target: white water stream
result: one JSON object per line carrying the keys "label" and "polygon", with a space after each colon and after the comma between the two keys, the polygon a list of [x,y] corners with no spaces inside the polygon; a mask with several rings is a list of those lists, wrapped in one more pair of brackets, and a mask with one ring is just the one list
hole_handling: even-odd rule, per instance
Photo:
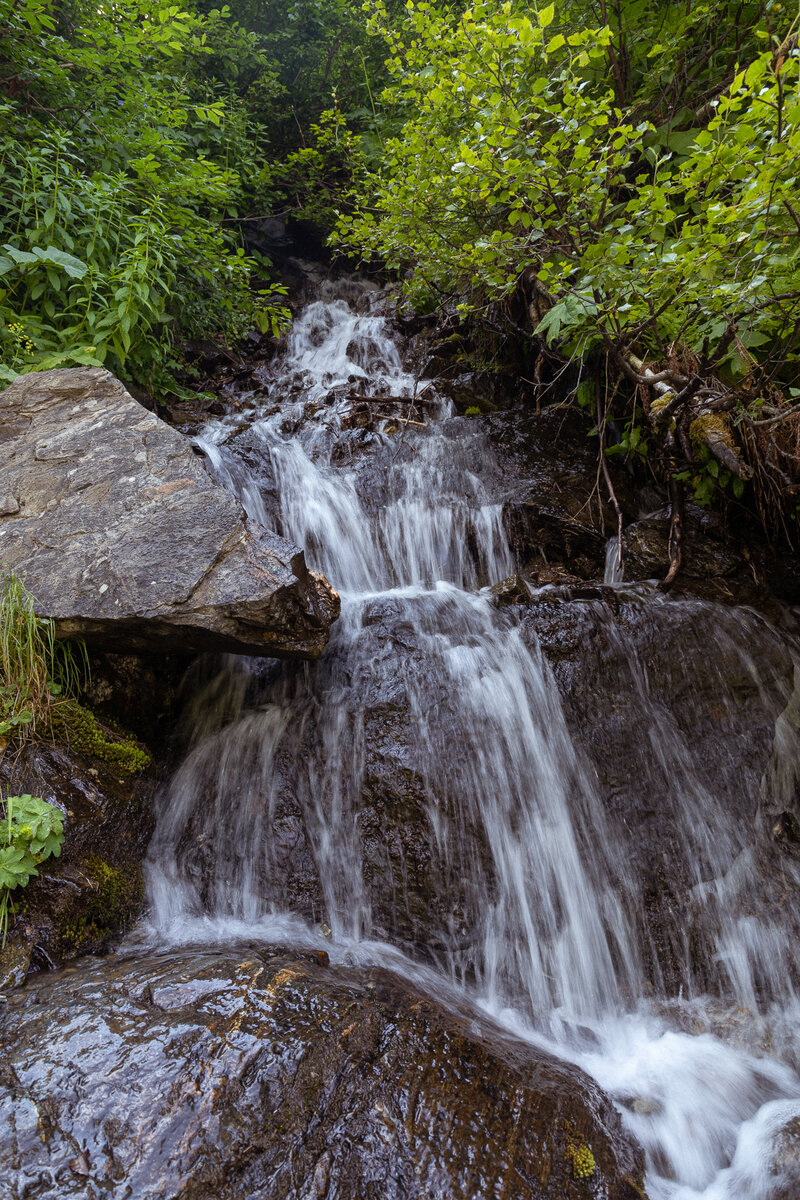
{"label": "white water stream", "polygon": [[[651,1200],[788,1200],[800,1175],[800,1080],[784,1054],[800,1032],[800,1010],[790,981],[799,951],[777,920],[747,910],[748,841],[690,766],[681,732],[650,699],[646,664],[630,662],[643,738],[650,738],[685,813],[684,855],[717,931],[715,954],[726,978],[725,995],[708,1002],[694,990],[688,953],[684,971],[691,997],[654,996],[643,965],[640,924],[641,887],[609,825],[598,791],[568,732],[555,682],[542,654],[482,589],[514,571],[498,504],[486,493],[478,467],[490,456],[480,422],[453,419],[448,403],[416,387],[380,314],[378,293],[349,285],[310,305],[295,324],[285,356],[244,413],[209,424],[199,440],[218,478],[237,493],[251,516],[296,542],[342,594],[342,614],[322,661],[306,668],[228,659],[196,689],[188,754],[165,795],[148,861],[150,939],[158,944],[262,936],[325,945],[334,961],[381,961],[433,987],[461,986],[509,1027],[581,1065],[611,1094],[648,1156],[647,1188]],[[423,939],[392,880],[367,879],[360,808],[368,777],[368,697],[384,705],[394,686],[438,853],[436,877],[442,908],[427,914],[429,964],[414,963],[414,945]],[[324,903],[315,927],[298,916],[283,865],[302,824]],[[350,429],[362,395],[384,405],[383,433]],[[797,752],[796,733],[789,726],[776,732],[778,773]],[[227,445],[238,422],[262,466],[253,469]],[[758,673],[746,653],[746,630],[732,618],[720,622],[720,638],[742,636],[742,671]],[[299,814],[295,825],[286,817],[287,793]],[[394,904],[402,936],[386,925]],[[717,1036],[744,1027],[747,1036]]]}

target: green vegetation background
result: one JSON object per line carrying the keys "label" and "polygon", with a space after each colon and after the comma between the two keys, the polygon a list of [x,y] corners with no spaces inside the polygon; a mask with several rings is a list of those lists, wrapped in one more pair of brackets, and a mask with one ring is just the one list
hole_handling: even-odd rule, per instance
{"label": "green vegetation background", "polygon": [[172,373],[179,364],[182,339],[211,336],[231,343],[253,326],[279,334],[287,319],[280,289],[270,283],[270,263],[244,251],[241,221],[283,210],[298,179],[288,156],[314,140],[313,126],[336,95],[354,122],[369,111],[369,75],[380,71],[382,48],[368,34],[361,8],[347,0],[297,0],[293,3],[248,3],[220,10],[198,3],[183,7],[142,0],[99,6],[76,0],[0,0],[0,383],[21,372],[62,365],[101,364],[156,393],[176,389]]}
{"label": "green vegetation background", "polygon": [[[412,304],[512,331],[576,370],[580,398],[594,412],[597,379],[604,381],[597,415],[602,447],[689,484],[702,504],[721,494],[736,503],[749,488],[765,528],[794,541],[797,515],[800,388],[800,7],[797,0],[560,0],[475,0],[475,4],[371,0],[241,0],[218,10],[196,0],[184,7],[134,0],[101,8],[77,0],[0,0],[0,382],[21,371],[82,363],[103,364],[157,396],[176,390],[182,343],[198,336],[233,343],[253,326],[280,335],[289,317],[268,260],[246,252],[242,231],[265,215],[301,215],[345,252],[395,270]],[[523,279],[538,297],[521,325],[507,305]],[[656,422],[649,370],[672,392]]]}

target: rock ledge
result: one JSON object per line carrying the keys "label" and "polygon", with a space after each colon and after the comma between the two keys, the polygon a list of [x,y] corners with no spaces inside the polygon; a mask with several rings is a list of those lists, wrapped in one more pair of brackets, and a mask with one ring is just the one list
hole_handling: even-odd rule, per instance
{"label": "rock ledge", "polygon": [[53,370],[19,377],[0,396],[0,451],[4,457],[3,504],[0,508],[0,562],[21,572],[42,616],[54,618],[58,638],[79,635],[104,648],[218,650],[266,656],[312,658],[321,654],[339,610],[339,598],[323,577],[307,569],[301,549],[247,519],[239,502],[214,482],[186,439],[136,402],[112,374],[98,367]]}

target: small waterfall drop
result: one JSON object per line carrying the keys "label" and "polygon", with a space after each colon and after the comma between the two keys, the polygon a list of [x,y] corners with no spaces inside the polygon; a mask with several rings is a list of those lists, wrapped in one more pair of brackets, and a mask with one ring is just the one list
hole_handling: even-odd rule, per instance
{"label": "small waterfall drop", "polygon": [[[516,611],[495,607],[487,587],[515,571],[496,492],[485,484],[496,472],[480,423],[456,416],[448,402],[405,370],[377,290],[333,284],[328,295],[305,308],[263,390],[250,396],[244,412],[209,424],[197,440],[218,479],[237,494],[251,516],[297,543],[342,594],[342,613],[322,660],[309,666],[225,659],[196,689],[185,758],[166,789],[148,859],[149,937],[160,943],[274,934],[310,939],[330,930],[332,955],[370,955],[429,977],[432,970],[463,986],[517,1031],[578,1062],[611,1093],[648,1155],[650,1200],[777,1200],[783,1197],[776,1142],[800,1117],[800,1085],[791,1052],[784,1061],[721,1039],[689,946],[671,948],[686,990],[680,998],[658,989],[658,957],[641,926],[642,881],[626,859],[623,831],[604,805],[589,766],[573,744],[551,668]],[[705,949],[718,968],[720,1023],[742,1008],[779,1056],[800,1030],[795,984],[800,968],[793,927],[773,911],[749,911],[747,888],[757,852],[723,807],[687,749],[687,735],[651,694],[646,660],[627,653],[619,627],[609,618],[604,637],[622,661],[645,748],[640,769],[643,789],[659,776],[708,932]],[[792,789],[798,737],[790,695],[775,737],[773,788]],[[747,654],[749,616],[731,615],[720,623],[720,637],[740,666],[743,687],[762,687],[759,669]],[[399,825],[381,824],[387,798],[407,830],[425,830],[425,852],[411,854]],[[615,541],[609,544],[605,581],[618,584]],[[797,868],[786,866],[789,891],[800,885]],[[736,697],[720,694],[721,710]]]}
{"label": "small waterfall drop", "polygon": [[606,549],[604,577],[603,581],[605,585],[614,586],[624,581],[624,564],[621,560],[618,537],[609,538]]}

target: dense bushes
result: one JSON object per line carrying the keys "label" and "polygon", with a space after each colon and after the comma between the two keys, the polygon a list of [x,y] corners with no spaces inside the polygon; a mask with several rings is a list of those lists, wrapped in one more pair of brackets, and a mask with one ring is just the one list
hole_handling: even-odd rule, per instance
{"label": "dense bushes", "polygon": [[[722,481],[736,498],[752,477],[767,528],[796,519],[798,459],[757,421],[793,422],[800,393],[800,97],[796,22],[781,3],[735,4],[722,0],[679,6],[653,2],[536,4],[479,0],[462,13],[425,1],[409,4],[402,28],[390,20],[380,0],[374,0],[372,24],[387,42],[392,80],[383,100],[405,119],[402,132],[387,143],[382,163],[360,182],[366,202],[339,223],[338,240],[346,247],[382,257],[405,275],[411,299],[504,317],[503,301],[524,281],[533,294],[527,331],[604,383],[601,427],[612,414],[627,426],[616,448],[638,459],[658,451],[658,471],[692,482],[701,501]],[[726,436],[693,448],[689,431],[706,411],[722,415]],[[635,428],[650,425],[649,443]]]}
{"label": "dense bushes", "polygon": [[64,8],[50,0],[0,1],[0,290],[0,374],[7,380],[20,371],[73,363],[101,363],[156,390],[167,385],[176,334],[237,338],[257,319],[265,328],[283,318],[280,301],[253,295],[249,284],[256,264],[245,256],[234,219],[245,202],[241,177],[255,174],[257,148],[244,107],[234,94],[224,98],[220,84],[203,66],[232,35],[257,59],[253,38],[231,24],[225,10],[203,16],[149,0],[131,0],[108,11],[78,1]]}

